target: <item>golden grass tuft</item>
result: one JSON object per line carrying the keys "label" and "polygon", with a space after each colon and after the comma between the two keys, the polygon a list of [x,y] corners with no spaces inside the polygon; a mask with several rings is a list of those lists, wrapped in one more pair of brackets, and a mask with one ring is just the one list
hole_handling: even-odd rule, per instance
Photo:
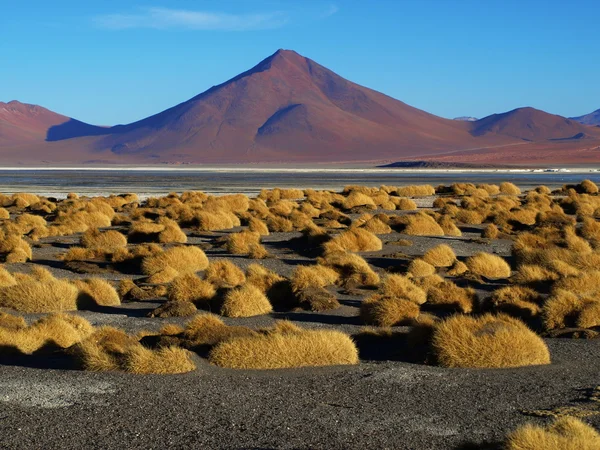
{"label": "golden grass tuft", "polygon": [[488,239],[495,239],[497,238],[499,234],[499,230],[497,226],[495,224],[491,223],[484,228],[484,229],[482,233],[482,237]]}
{"label": "golden grass tuft", "polygon": [[509,278],[511,274],[511,269],[508,263],[501,256],[483,252],[479,252],[467,259],[466,264],[470,272],[476,275],[483,276],[492,279]]}
{"label": "golden grass tuft", "polygon": [[379,291],[384,297],[390,297],[403,299],[414,303],[418,305],[425,303],[427,296],[425,292],[411,281],[408,277],[397,274],[393,274],[385,277]]}
{"label": "golden grass tuft", "polygon": [[261,220],[257,218],[253,217],[249,219],[248,224],[248,230],[252,232],[255,232],[262,236],[270,235],[269,234],[269,230],[267,225]]}
{"label": "golden grass tuft", "polygon": [[342,204],[343,209],[349,210],[358,206],[369,206],[376,207],[375,203],[370,196],[360,192],[352,191],[344,200]]}
{"label": "golden grass tuft", "polygon": [[152,284],[161,284],[168,283],[172,281],[180,275],[179,271],[169,266],[166,267],[166,268],[147,277],[146,282]]}
{"label": "golden grass tuft", "polygon": [[145,257],[142,262],[142,270],[144,274],[151,275],[170,267],[181,273],[187,273],[205,270],[209,264],[208,259],[203,251],[199,247],[191,246],[180,246],[170,248],[161,253],[151,256]]}
{"label": "golden grass tuft", "polygon": [[121,304],[119,295],[113,286],[108,281],[98,278],[92,278],[90,279],[73,281],[73,283],[81,293],[86,296],[94,303],[99,306],[117,306]]}
{"label": "golden grass tuft", "polygon": [[449,245],[441,244],[430,249],[423,255],[422,259],[426,262],[436,267],[451,267],[456,260],[456,255],[453,249]]}
{"label": "golden grass tuft", "polygon": [[517,196],[521,194],[521,190],[514,184],[510,182],[501,182],[499,186],[500,193],[506,195],[512,195]]}
{"label": "golden grass tuft", "polygon": [[169,286],[167,296],[169,301],[186,302],[191,302],[198,305],[209,301],[216,295],[216,289],[210,282],[203,280],[193,273],[188,273],[175,278]]}
{"label": "golden grass tuft", "polygon": [[271,304],[265,294],[252,284],[246,284],[230,290],[225,294],[220,313],[224,316],[229,317],[248,317],[270,313],[273,309]]}
{"label": "golden grass tuft", "polygon": [[477,298],[475,290],[471,288],[461,288],[451,281],[444,281],[429,288],[427,292],[427,305],[433,306],[439,308],[454,310],[463,313],[467,314],[473,311]]}
{"label": "golden grass tuft", "polygon": [[[191,302],[187,301],[168,301],[161,305],[149,313],[148,316],[151,317],[165,318],[174,317],[184,317],[191,316],[197,313],[197,309],[195,305]],[[161,332],[161,334],[167,334],[162,332]]]}
{"label": "golden grass tuft", "polygon": [[271,369],[358,364],[358,350],[350,337],[342,332],[334,330],[304,330],[294,327],[286,331],[274,331],[264,334],[253,336],[235,338],[221,342],[210,352],[209,361],[218,366],[239,369]]}
{"label": "golden grass tuft", "polygon": [[175,346],[163,347],[154,350],[146,348],[141,345],[136,345],[125,353],[123,367],[126,372],[136,374],[177,374],[190,372],[196,369],[192,354],[190,351]]}
{"label": "golden grass tuft", "polygon": [[330,267],[337,271],[340,275],[338,282],[344,285],[350,285],[354,284],[367,287],[372,286],[377,286],[380,281],[380,277],[369,265],[363,258],[355,254],[344,252],[337,252],[335,253],[327,254],[323,257],[316,259],[319,264]]}
{"label": "golden grass tuft", "polygon": [[365,299],[361,304],[360,311],[361,318],[365,324],[373,325],[383,327],[388,327],[410,323],[411,321],[419,316],[420,309],[418,304],[403,297],[392,297],[379,294],[375,294]]}
{"label": "golden grass tuft", "polygon": [[480,317],[475,317],[464,315],[455,315],[437,324],[434,330],[432,340],[432,350],[439,364],[445,367],[495,368],[503,368],[550,364],[550,353],[544,341],[519,320],[501,314],[497,316],[487,314]]}
{"label": "golden grass tuft", "polygon": [[409,265],[407,272],[413,276],[419,278],[428,276],[432,275],[436,273],[436,268],[432,265],[422,259],[418,258],[412,261]]}
{"label": "golden grass tuft", "polygon": [[444,232],[441,226],[429,215],[420,212],[406,217],[406,226],[402,232],[407,235],[422,236],[443,236]]}
{"label": "golden grass tuft", "polygon": [[102,232],[97,229],[89,229],[80,237],[80,245],[86,249],[101,250],[107,253],[127,246],[127,240],[125,236],[117,231],[113,230],[109,230]]}
{"label": "golden grass tuft", "polygon": [[501,288],[493,292],[490,303],[496,311],[527,320],[537,316],[541,313],[542,309],[540,305],[542,298],[538,292],[530,288],[522,286],[513,285]]}
{"label": "golden grass tuft", "polygon": [[277,283],[283,281],[283,277],[259,264],[250,264],[246,270],[246,279],[247,283],[251,284],[258,288],[261,292],[265,293]]}
{"label": "golden grass tuft", "polygon": [[373,217],[365,222],[361,227],[366,230],[374,234],[387,234],[393,232],[390,226],[377,217]]}
{"label": "golden grass tuft", "polygon": [[4,267],[0,265],[0,287],[12,286],[13,285],[17,284],[16,280],[15,279]]}
{"label": "golden grass tuft", "polygon": [[65,280],[56,279],[51,276],[48,278],[38,279],[34,276],[22,276],[17,280],[17,284],[0,288],[0,306],[10,308],[18,311],[32,313],[55,312],[77,310],[79,291],[74,285]]}
{"label": "golden grass tuft", "polygon": [[399,187],[396,191],[396,195],[403,197],[412,197],[427,196],[431,196],[435,195],[435,189],[430,185],[413,185],[411,186]]}
{"label": "golden grass tuft", "polygon": [[241,285],[245,283],[246,279],[244,272],[237,266],[228,260],[215,261],[217,262],[210,263],[204,274],[204,279],[210,283],[217,287],[233,287]]}
{"label": "golden grass tuft", "polygon": [[62,314],[50,314],[27,326],[23,319],[15,316],[2,315],[0,325],[0,346],[14,349],[23,354],[32,354],[47,345],[63,348],[67,348],[87,337],[92,332],[93,328],[89,322],[81,317]]}
{"label": "golden grass tuft", "polygon": [[462,234],[461,230],[457,227],[452,218],[448,215],[442,215],[437,221],[446,236],[461,236]]}
{"label": "golden grass tuft", "polygon": [[[543,323],[546,330],[558,329],[578,326],[581,324],[587,325],[582,327],[594,326],[600,322],[600,316],[597,316],[598,310],[598,301],[592,298],[580,297],[574,293],[563,289],[558,289],[553,292],[552,296],[547,299],[543,306],[542,315]],[[583,315],[583,320],[578,319]],[[587,313],[583,314],[586,309]]]}
{"label": "golden grass tuft", "polygon": [[242,231],[237,233],[233,233],[228,236],[227,243],[227,249],[229,253],[234,254],[246,254],[250,253],[252,247],[260,244],[260,234],[256,232],[248,231]]}
{"label": "golden grass tuft", "polygon": [[508,435],[504,448],[506,450],[595,450],[600,448],[600,435],[594,428],[577,418],[565,416],[557,418],[553,423],[545,427],[532,424],[526,424],[520,427]]}
{"label": "golden grass tuft", "polygon": [[464,274],[469,270],[467,266],[464,262],[457,260],[456,260],[446,273],[450,276],[454,277],[459,276]]}
{"label": "golden grass tuft", "polygon": [[342,233],[323,245],[326,253],[338,251],[365,252],[363,251],[377,251],[382,249],[383,245],[380,239],[375,235],[365,229],[359,228],[353,228]]}
{"label": "golden grass tuft", "polygon": [[203,346],[213,346],[222,341],[238,337],[257,336],[257,332],[249,328],[241,326],[227,326],[218,316],[209,313],[207,314],[198,314],[186,324],[183,334],[184,343],[187,348],[197,348]]}
{"label": "golden grass tuft", "polygon": [[339,273],[332,268],[320,265],[313,265],[311,266],[298,266],[293,272],[290,280],[293,290],[297,292],[310,287],[317,288],[321,288],[330,285],[335,284],[339,278]]}

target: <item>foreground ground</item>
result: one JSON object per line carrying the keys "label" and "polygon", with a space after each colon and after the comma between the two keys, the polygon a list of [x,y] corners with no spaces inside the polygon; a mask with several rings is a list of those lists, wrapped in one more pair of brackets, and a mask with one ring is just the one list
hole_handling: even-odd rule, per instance
{"label": "foreground ground", "polygon": [[[324,311],[276,308],[273,313],[239,318],[223,317],[225,324],[246,326],[255,329],[272,326],[277,320],[286,319],[305,329],[338,329],[355,338],[361,360],[358,365],[265,370],[231,369],[211,365],[203,354],[192,355],[197,369],[184,374],[154,375],[81,371],[58,353],[0,357],[0,401],[2,405],[2,430],[0,447],[7,448],[279,448],[500,448],[507,434],[525,422],[545,424],[561,408],[571,407],[591,425],[600,426],[600,404],[589,400],[599,382],[600,344],[596,339],[564,339],[544,337],[553,362],[548,365],[495,369],[455,368],[438,367],[424,361],[410,362],[401,351],[407,342],[361,339],[364,323],[359,314],[361,304],[374,289],[333,284],[326,289],[340,301],[340,307]],[[383,248],[359,253],[378,274],[405,273],[410,262],[441,243],[450,245],[460,262],[481,251],[497,255],[516,265],[511,250],[514,236],[509,234],[482,240],[481,236],[486,224],[460,224],[461,236],[415,236],[396,231],[378,234]],[[59,236],[46,236],[32,241],[33,255],[27,262],[8,262],[4,267],[13,273],[30,273],[34,264],[48,269],[56,278],[71,280],[99,277],[116,284],[121,279],[134,279],[143,288],[145,279],[142,274],[119,272],[96,257],[66,262],[62,255],[80,242],[81,232]],[[147,316],[166,301],[163,296],[140,301],[133,299],[116,306],[73,312],[97,327],[108,324],[133,334],[143,331],[157,332],[166,324],[185,325],[191,317],[152,318]],[[315,255],[292,243],[303,235],[298,230],[286,232],[273,231],[260,239],[269,255],[258,263],[284,277],[291,277],[299,265],[315,264]],[[226,259],[244,270],[257,261],[244,255],[233,255],[222,247],[222,238],[246,228],[206,231],[183,227],[188,245],[203,247],[211,263]],[[497,290],[512,283],[507,279],[465,279],[481,302]],[[433,195],[414,199],[419,210],[433,208]],[[29,324],[45,313],[24,313]],[[347,211],[349,217],[355,222],[364,211]],[[387,211],[392,215],[412,214],[416,211]],[[409,331],[409,326],[394,326],[398,332]],[[128,225],[112,226],[126,234]]]}

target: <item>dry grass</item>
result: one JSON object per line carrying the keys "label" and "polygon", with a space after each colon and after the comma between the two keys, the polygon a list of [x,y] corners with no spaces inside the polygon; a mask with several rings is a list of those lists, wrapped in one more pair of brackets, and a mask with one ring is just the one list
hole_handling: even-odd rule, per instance
{"label": "dry grass", "polygon": [[192,222],[195,225],[199,231],[210,231],[230,229],[235,227],[240,226],[240,221],[235,214],[224,211],[211,212],[207,211],[199,211],[194,214]]}
{"label": "dry grass", "polygon": [[251,259],[264,259],[268,258],[272,256],[265,247],[261,244],[257,244],[250,246],[250,248],[248,254],[248,258]]}
{"label": "dry grass", "polygon": [[247,283],[251,284],[258,288],[261,292],[266,293],[276,284],[284,280],[284,278],[272,271],[258,264],[250,264],[246,270],[246,279]]}
{"label": "dry grass", "polygon": [[283,331],[274,330],[261,335],[234,338],[217,344],[211,352],[209,358],[210,362],[218,366],[239,369],[274,369],[303,367],[357,364],[359,360],[357,348],[349,336],[341,332],[333,330],[303,330],[293,326]]}
{"label": "dry grass", "polygon": [[349,210],[358,206],[369,206],[376,207],[375,203],[371,197],[363,193],[359,192],[353,191],[344,200],[342,204],[342,209]]}
{"label": "dry grass", "polygon": [[521,194],[521,190],[514,184],[509,182],[501,182],[499,186],[500,193],[506,195],[512,195],[517,196]]}
{"label": "dry grass", "polygon": [[392,297],[379,294],[375,294],[365,299],[361,304],[360,311],[361,318],[365,324],[383,327],[388,327],[410,323],[411,321],[419,316],[420,309],[418,304],[403,297]]}
{"label": "dry grass", "polygon": [[454,277],[459,276],[464,274],[469,270],[467,266],[464,262],[457,260],[456,260],[452,266],[451,266],[447,272],[447,275],[452,276]]}
{"label": "dry grass", "polygon": [[298,266],[293,272],[290,280],[293,290],[297,292],[311,287],[316,288],[321,288],[330,285],[335,284],[339,278],[339,273],[332,268],[320,265],[314,265],[312,266]]}
{"label": "dry grass", "polygon": [[227,249],[229,253],[234,254],[247,254],[251,252],[252,247],[256,246],[260,244],[260,234],[256,232],[248,231],[241,231],[243,232],[234,233],[230,234],[227,241]]}
{"label": "dry grass", "polygon": [[402,232],[407,235],[422,236],[443,236],[444,232],[440,225],[429,215],[420,212],[406,217],[406,225]]}
{"label": "dry grass", "polygon": [[446,236],[461,236],[462,234],[461,230],[457,227],[452,219],[449,215],[442,215],[437,221]]}
{"label": "dry grass", "polygon": [[108,253],[120,248],[127,247],[127,240],[125,236],[117,231],[113,230],[110,230],[102,232],[97,229],[90,229],[81,236],[80,245],[85,248],[95,250],[101,250]]}
{"label": "dry grass", "polygon": [[216,290],[214,286],[209,282],[201,279],[196,275],[192,273],[188,273],[175,278],[169,286],[167,294],[169,301],[180,302],[191,302],[197,305],[205,304],[215,296]]}
{"label": "dry grass", "polygon": [[379,218],[378,217],[374,217],[364,222],[365,223],[360,226],[364,229],[374,234],[387,234],[393,232],[390,226]]}
{"label": "dry grass", "polygon": [[492,223],[487,225],[484,229],[482,233],[482,237],[484,238],[491,239],[495,239],[497,238],[499,234],[499,230],[497,226]]}
{"label": "dry grass", "polygon": [[429,288],[427,294],[427,305],[458,311],[467,314],[472,312],[477,301],[477,297],[474,289],[470,288],[462,288],[450,281],[445,281]]}
{"label": "dry grass", "polygon": [[395,192],[397,196],[404,197],[410,197],[431,196],[435,195],[435,189],[430,185],[414,185],[410,186],[400,187]]}
{"label": "dry grass", "polygon": [[0,265],[0,287],[5,287],[14,285],[17,283],[15,279],[4,267]]}
{"label": "dry grass", "polygon": [[335,295],[320,287],[308,287],[296,292],[298,299],[298,304],[302,309],[318,312],[331,310],[339,308],[341,306]]}
{"label": "dry grass", "polygon": [[507,262],[500,256],[488,253],[480,252],[466,259],[466,264],[470,272],[477,275],[492,279],[508,278],[511,274],[511,269]]}
{"label": "dry grass", "polygon": [[578,419],[573,417],[560,417],[551,424],[545,427],[532,424],[526,424],[520,427],[508,435],[504,449],[509,450],[595,450],[600,448],[600,434],[592,427]]}
{"label": "dry grass", "polygon": [[100,306],[117,306],[121,304],[119,295],[113,286],[105,280],[98,278],[91,278],[93,279],[79,280],[72,281],[75,286],[76,286],[80,293],[79,303],[86,302],[87,300],[81,300],[81,293],[88,298],[91,303]]}
{"label": "dry grass", "polygon": [[136,345],[126,352],[124,356],[123,368],[126,372],[136,374],[175,374],[186,373],[197,369],[192,358],[192,353],[187,350],[175,346],[163,347],[154,350],[148,349],[140,345]]}
{"label": "dry grass", "polygon": [[252,284],[246,284],[237,288],[231,289],[225,294],[220,313],[224,316],[229,317],[248,317],[266,314],[272,312],[272,306],[265,294]]}
{"label": "dry grass", "polygon": [[380,239],[375,235],[365,229],[359,228],[354,228],[340,234],[323,245],[326,253],[341,251],[361,252],[368,251],[377,251],[382,249],[383,245]]}
{"label": "dry grass", "polygon": [[542,301],[541,295],[536,291],[530,288],[522,286],[506,286],[493,292],[490,302],[494,310],[527,320],[537,317],[541,313],[542,309],[540,305]]}
{"label": "dry grass", "polygon": [[239,267],[227,260],[222,260],[216,262],[210,263],[204,274],[204,279],[210,283],[217,287],[233,287],[241,285],[245,283],[246,279],[244,272]]}
{"label": "dry grass", "polygon": [[187,273],[205,270],[209,264],[208,259],[205,254],[200,248],[192,246],[179,246],[170,248],[161,253],[151,256],[145,257],[142,262],[142,270],[144,274],[151,275],[170,267],[181,273]]}
{"label": "dry grass", "polygon": [[165,268],[165,269],[155,273],[147,277],[146,282],[152,284],[161,284],[168,283],[172,281],[180,275],[179,271],[169,266]]}
{"label": "dry grass", "polygon": [[90,323],[81,317],[61,314],[50,314],[27,326],[23,319],[15,316],[3,315],[0,324],[0,346],[12,349],[22,354],[31,354],[47,346],[54,348],[67,348],[82,340],[91,333],[93,329]]}
{"label": "dry grass", "polygon": [[34,275],[30,276],[22,276],[17,280],[17,284],[0,288],[0,306],[10,308],[18,311],[32,313],[55,312],[77,310],[79,293],[77,287],[65,280],[56,279],[49,274],[41,278]]}
{"label": "dry grass", "polygon": [[411,262],[406,272],[410,274],[414,277],[420,278],[432,275],[436,273],[436,268],[432,265],[422,259],[417,258],[412,261]]}
{"label": "dry grass", "polygon": [[253,217],[249,219],[248,224],[248,230],[252,232],[258,233],[259,235],[264,236],[269,235],[269,230],[267,225],[261,220],[257,218]]}
{"label": "dry grass", "polygon": [[192,349],[207,346],[213,346],[222,341],[239,337],[256,336],[257,332],[249,328],[240,326],[228,326],[217,316],[213,314],[199,314],[187,323],[183,332],[184,346]]}
{"label": "dry grass", "polygon": [[456,259],[456,255],[453,249],[449,245],[441,244],[430,249],[423,255],[422,259],[426,262],[436,267],[448,267],[452,266]]}
{"label": "dry grass", "polygon": [[[559,289],[554,291],[553,295],[547,299],[543,306],[542,313],[543,322],[545,329],[550,330],[578,326],[578,323],[590,324],[594,326],[596,322],[600,322],[600,316],[596,316],[598,299],[592,298],[580,297],[574,293],[563,289]],[[584,320],[579,321],[579,318],[587,308],[589,310],[584,316]]]}
{"label": "dry grass", "polygon": [[425,303],[427,296],[425,292],[411,281],[408,277],[402,275],[395,274],[389,275],[385,278],[379,291],[382,296],[396,298],[406,300],[418,305]]}
{"label": "dry grass", "polygon": [[317,259],[318,264],[330,267],[337,271],[340,275],[339,282],[344,285],[350,285],[354,284],[367,287],[372,286],[377,286],[380,281],[379,275],[375,272],[363,258],[354,254],[343,252],[336,252]]}
{"label": "dry grass", "polygon": [[[197,309],[193,302],[186,301],[167,301],[167,302],[158,307],[148,314],[149,317],[167,318],[172,317],[185,317],[194,315],[197,313]],[[161,332],[161,334],[167,334],[162,332]]]}
{"label": "dry grass", "polygon": [[445,367],[500,368],[517,367],[533,365],[550,364],[550,354],[544,341],[519,320],[505,315],[496,316],[488,314],[480,317],[457,315],[445,320],[436,326],[432,338],[432,346],[433,352],[439,364]]}

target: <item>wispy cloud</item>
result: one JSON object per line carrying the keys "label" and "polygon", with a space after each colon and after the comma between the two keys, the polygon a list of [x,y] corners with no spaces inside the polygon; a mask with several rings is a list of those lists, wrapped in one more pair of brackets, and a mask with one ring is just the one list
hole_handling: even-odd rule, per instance
{"label": "wispy cloud", "polygon": [[242,31],[272,29],[281,27],[287,23],[289,19],[286,13],[279,11],[265,13],[245,14],[232,14],[153,7],[142,9],[139,13],[129,14],[109,14],[95,17],[94,21],[99,27],[116,30],[140,28],[167,29],[212,30],[229,31]]}
{"label": "wispy cloud", "polygon": [[339,11],[339,7],[334,4],[330,4],[326,9],[326,10],[321,13],[320,18],[322,19],[327,18],[335,14]]}

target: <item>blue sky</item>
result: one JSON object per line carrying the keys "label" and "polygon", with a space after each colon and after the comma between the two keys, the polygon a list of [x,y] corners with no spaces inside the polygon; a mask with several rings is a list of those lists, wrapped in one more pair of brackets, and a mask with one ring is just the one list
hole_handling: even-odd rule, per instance
{"label": "blue sky", "polygon": [[109,125],[129,122],[151,115],[185,100],[250,68],[279,48],[295,50],[355,82],[380,91],[409,104],[446,118],[462,115],[482,116],[523,106],[531,106],[564,116],[581,115],[600,108],[600,1],[533,0],[374,0],[370,2],[352,0],[157,1],[76,0],[26,1],[0,0],[0,101],[18,100],[37,104],[90,123]]}

